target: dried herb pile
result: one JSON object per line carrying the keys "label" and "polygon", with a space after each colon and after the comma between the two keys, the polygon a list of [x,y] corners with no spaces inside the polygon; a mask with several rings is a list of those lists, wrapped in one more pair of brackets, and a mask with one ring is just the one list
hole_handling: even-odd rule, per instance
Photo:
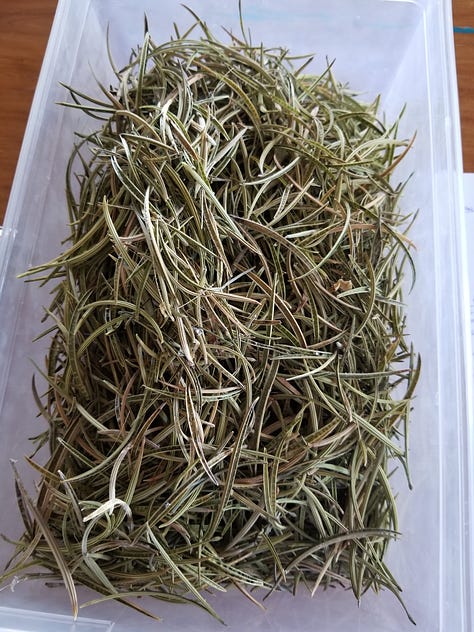
{"label": "dried herb pile", "polygon": [[[267,49],[234,36],[222,44],[198,19],[201,35],[192,30],[158,46],[148,34],[126,68],[116,71],[117,84],[97,100],[69,88],[73,106],[97,119],[97,130],[77,143],[69,164],[67,193],[71,230],[69,247],[56,259],[27,273],[40,282],[55,282],[47,333],[52,339],[44,373],[49,387],[45,396],[34,393],[49,429],[35,439],[38,446],[48,442],[51,455],[44,467],[30,461],[42,476],[37,498],[30,498],[17,475],[16,485],[25,531],[4,581],[15,575],[65,581],[76,614],[78,583],[155,616],[135,597],[145,595],[172,602],[194,602],[216,616],[203,595],[234,585],[253,600],[253,588],[294,590],[302,583],[314,593],[319,586],[349,585],[358,599],[368,589],[388,588],[400,599],[400,588],[383,560],[389,542],[398,532],[396,508],[388,472],[399,462],[407,470],[407,421],[419,366],[406,337],[401,291],[404,265],[411,265],[406,217],[398,210],[401,185],[393,186],[389,176],[410,145],[396,139],[397,122],[387,127],[378,116],[378,101],[366,106],[334,79],[330,68],[318,78],[307,73],[306,60],[291,59],[285,49]],[[29,570],[36,563],[45,571]]]}

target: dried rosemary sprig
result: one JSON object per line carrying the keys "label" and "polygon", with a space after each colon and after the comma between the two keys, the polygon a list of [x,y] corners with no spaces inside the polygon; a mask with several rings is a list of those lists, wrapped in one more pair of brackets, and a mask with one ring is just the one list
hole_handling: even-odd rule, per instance
{"label": "dried rosemary sprig", "polygon": [[[102,121],[101,127],[77,144],[67,168],[71,232],[69,248],[56,259],[29,272],[38,282],[57,282],[49,310],[51,345],[43,374],[49,386],[45,399],[34,393],[49,428],[36,441],[49,444],[51,456],[43,467],[28,459],[42,476],[38,496],[32,500],[16,475],[17,494],[25,526],[13,566],[4,574],[64,580],[77,614],[76,584],[82,584],[155,617],[132,598],[145,595],[177,603],[193,602],[217,617],[201,593],[236,584],[250,599],[253,588],[296,588],[302,582],[314,593],[319,586],[350,585],[358,600],[367,589],[388,588],[400,599],[400,588],[383,561],[388,542],[398,533],[396,508],[389,478],[388,462],[397,458],[407,471],[407,420],[420,366],[406,338],[401,294],[404,264],[411,263],[406,217],[398,209],[401,186],[393,187],[389,176],[410,145],[396,139],[397,123],[387,128],[377,117],[378,102],[365,106],[334,79],[330,67],[321,77],[306,75],[284,49],[266,49],[231,36],[229,45],[221,42],[198,20],[203,36],[193,39],[192,31],[156,46],[148,35],[125,69],[117,71],[117,87],[99,100],[69,88],[73,106]],[[43,566],[45,573],[30,573],[32,564]]]}

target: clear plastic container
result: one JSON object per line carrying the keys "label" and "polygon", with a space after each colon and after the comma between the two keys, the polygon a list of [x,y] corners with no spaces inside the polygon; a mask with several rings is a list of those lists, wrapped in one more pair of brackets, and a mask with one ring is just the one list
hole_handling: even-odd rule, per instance
{"label": "clear plastic container", "polygon": [[[472,476],[470,452],[473,447],[468,316],[462,220],[460,140],[450,4],[441,0],[271,0],[243,0],[243,14],[254,41],[287,46],[294,53],[316,53],[314,71],[324,68],[327,59],[335,59],[334,74],[369,99],[380,93],[387,119],[394,118],[406,103],[400,135],[411,136],[417,130],[416,143],[397,173],[400,179],[414,171],[401,203],[407,209],[420,211],[410,237],[416,244],[417,282],[407,298],[408,325],[414,344],[423,357],[423,370],[412,414],[410,460],[414,489],[410,492],[402,476],[395,479],[402,537],[391,545],[387,561],[404,589],[404,599],[421,632],[469,632],[474,629],[472,614],[472,553],[470,537]],[[88,92],[94,89],[93,73],[105,84],[113,80],[106,55],[106,31],[109,24],[112,51],[119,64],[125,62],[131,49],[142,40],[144,12],[156,42],[170,38],[175,20],[181,26],[192,20],[177,0],[60,0],[23,144],[0,243],[0,280],[2,327],[0,334],[0,408],[2,436],[0,443],[0,531],[14,539],[21,531],[9,459],[18,459],[22,472],[31,477],[31,471],[22,465],[22,457],[31,450],[27,440],[40,427],[30,388],[32,369],[30,357],[40,362],[45,349],[30,341],[41,329],[41,309],[48,297],[16,278],[17,274],[57,253],[66,231],[64,188],[65,162],[71,150],[74,131],[85,131],[91,122],[75,111],[54,104],[67,96],[59,80]],[[413,627],[391,593],[365,594],[359,607],[349,591],[328,590],[314,596],[276,593],[267,601],[265,614],[233,591],[210,598],[212,604],[226,620],[229,630],[392,632],[412,631]],[[35,631],[50,632],[56,616],[69,614],[69,601],[64,589],[26,582],[0,592],[0,606],[53,614],[37,616]],[[163,628],[170,632],[222,630],[221,625],[196,608],[158,604],[153,608],[164,620]],[[114,632],[157,630],[157,624],[116,603],[105,603],[80,612],[87,617],[114,624]],[[219,0],[190,0],[189,5],[218,33],[221,25],[238,31],[238,3]],[[13,553],[10,544],[0,542],[0,564]],[[25,630],[20,619],[7,629]],[[92,594],[81,589],[80,598],[86,602]],[[83,630],[100,629],[84,623]],[[0,628],[6,613],[0,609]]]}
{"label": "clear plastic container", "polygon": [[113,622],[102,620],[94,620],[90,618],[81,617],[80,619],[74,620],[72,616],[60,615],[16,608],[0,607],[0,632],[42,632],[43,630],[49,632],[111,632],[114,626]]}

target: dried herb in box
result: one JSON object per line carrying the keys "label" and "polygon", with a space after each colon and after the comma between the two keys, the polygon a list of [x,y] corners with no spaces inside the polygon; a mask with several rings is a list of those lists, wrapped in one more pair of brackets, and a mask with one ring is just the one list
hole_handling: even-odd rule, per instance
{"label": "dried herb in box", "polygon": [[93,117],[97,130],[77,142],[67,169],[67,197],[71,231],[68,248],[54,260],[29,271],[30,280],[55,282],[54,298],[47,312],[51,342],[43,374],[48,393],[35,395],[49,429],[35,440],[50,447],[49,461],[42,466],[29,459],[42,478],[36,499],[29,496],[17,474],[16,487],[25,530],[3,581],[17,575],[64,581],[76,615],[78,583],[156,617],[137,597],[145,595],[169,602],[197,604],[218,618],[203,594],[233,586],[258,603],[264,590],[351,586],[357,600],[367,589],[390,589],[399,599],[401,590],[384,561],[387,545],[398,533],[396,507],[389,474],[395,459],[407,470],[407,422],[420,365],[406,337],[402,290],[405,266],[413,267],[406,230],[411,220],[398,209],[402,185],[391,184],[392,172],[410,146],[396,137],[398,121],[387,127],[378,116],[378,100],[366,106],[334,78],[330,67],[320,76],[308,75],[307,60],[292,59],[287,49],[269,49],[230,34],[229,43],[220,42],[198,18],[194,28],[164,44],[155,44],[148,33],[126,67],[116,71],[117,83],[97,100],[69,87],[70,105]]}

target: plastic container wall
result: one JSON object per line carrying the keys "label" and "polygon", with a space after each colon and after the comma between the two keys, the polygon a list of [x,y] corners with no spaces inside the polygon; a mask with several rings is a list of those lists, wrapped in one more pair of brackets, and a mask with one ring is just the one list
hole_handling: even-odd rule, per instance
{"label": "plastic container wall", "polygon": [[36,632],[46,630],[49,632],[111,632],[114,626],[112,622],[94,620],[89,618],[81,618],[75,621],[72,616],[56,615],[40,612],[28,610],[4,607],[0,607],[0,632]]}
{"label": "plastic container wall", "polygon": [[[388,564],[403,588],[406,604],[421,632],[468,632],[472,631],[469,520],[470,479],[469,452],[472,446],[471,389],[467,370],[469,342],[462,239],[461,167],[458,112],[449,3],[433,0],[414,2],[406,0],[294,0],[290,6],[281,0],[243,0],[243,16],[255,42],[288,47],[294,54],[315,53],[314,71],[323,70],[327,58],[334,61],[334,75],[370,100],[380,93],[388,121],[406,107],[399,134],[408,138],[417,133],[414,147],[395,175],[401,180],[413,173],[401,202],[405,209],[420,211],[410,236],[416,245],[417,280],[413,291],[406,296],[408,325],[415,348],[422,354],[423,370],[412,414],[410,462],[414,489],[410,492],[402,475],[395,479],[402,537],[390,546]],[[0,465],[4,474],[0,483],[0,531],[13,538],[20,535],[20,523],[8,458],[20,459],[31,451],[27,438],[44,428],[37,419],[30,386],[33,369],[29,357],[41,364],[45,348],[30,341],[41,331],[42,305],[49,304],[47,295],[15,278],[31,264],[42,262],[59,251],[61,239],[67,234],[64,192],[65,165],[74,141],[73,132],[90,130],[91,120],[74,111],[54,104],[67,98],[59,80],[91,94],[95,89],[93,73],[106,85],[114,80],[106,54],[106,31],[109,26],[111,48],[118,65],[125,63],[132,48],[142,41],[144,12],[155,42],[169,39],[175,22],[183,28],[193,20],[178,1],[128,0],[60,1],[31,113],[0,243],[0,307],[4,325],[0,335],[0,422],[5,440],[0,443]],[[365,595],[359,608],[350,592],[329,589],[312,599],[307,595],[274,594],[267,602],[265,614],[233,591],[210,598],[212,604],[226,620],[229,630],[313,631],[316,627],[327,632],[407,632],[414,629],[391,593]],[[0,606],[68,615],[69,605],[65,590],[24,583],[0,593]],[[164,620],[163,629],[174,632],[222,630],[220,625],[196,609],[159,604],[151,606]],[[115,623],[114,632],[156,630],[156,624],[117,604],[108,603],[87,608],[85,616]],[[189,5],[224,39],[221,25],[239,32],[238,5],[214,0],[189,1]],[[10,557],[13,549],[0,542],[0,564]],[[45,619],[38,619],[38,632],[52,630]],[[80,594],[84,602],[95,596],[83,589]],[[31,470],[22,466],[22,473],[31,478]]]}

